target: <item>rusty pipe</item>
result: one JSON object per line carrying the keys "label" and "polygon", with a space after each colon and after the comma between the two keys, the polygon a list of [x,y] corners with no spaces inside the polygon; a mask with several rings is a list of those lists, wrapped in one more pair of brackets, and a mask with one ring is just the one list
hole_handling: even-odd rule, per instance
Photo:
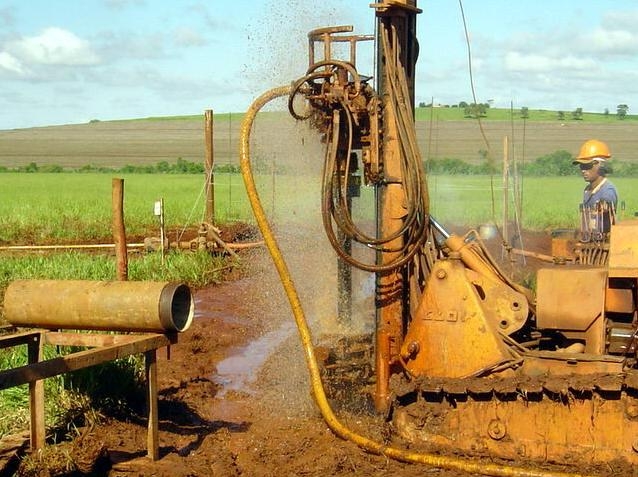
{"label": "rusty pipe", "polygon": [[116,331],[163,332],[185,331],[191,324],[194,313],[194,303],[191,292],[188,286],[180,282],[102,281],[60,280],[17,280],[10,283],[6,290],[4,300],[4,312],[6,320],[14,326],[42,328],[47,329],[70,329]]}

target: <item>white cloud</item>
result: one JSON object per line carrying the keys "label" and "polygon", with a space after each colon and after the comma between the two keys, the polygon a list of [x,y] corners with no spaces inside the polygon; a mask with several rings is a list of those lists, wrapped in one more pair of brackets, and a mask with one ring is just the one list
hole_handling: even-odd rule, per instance
{"label": "white cloud", "polygon": [[634,55],[638,45],[638,37],[633,31],[619,30],[611,30],[597,29],[588,36],[585,43],[591,50],[607,54],[618,55]]}
{"label": "white cloud", "polygon": [[607,29],[613,30],[620,29],[632,31],[635,29],[635,25],[638,23],[638,10],[613,10],[605,13],[601,21],[601,26]]}
{"label": "white cloud", "polygon": [[2,51],[0,54],[0,70],[4,69],[4,70],[21,75],[25,73],[23,66],[20,61],[8,52]]}
{"label": "white cloud", "polygon": [[57,27],[48,27],[36,36],[27,37],[9,42],[6,47],[15,57],[26,63],[36,65],[61,66],[71,66],[96,65],[100,60],[87,41],[80,38],[71,32]]}
{"label": "white cloud", "polygon": [[555,57],[538,54],[526,54],[515,52],[507,52],[504,57],[504,63],[506,70],[515,73],[522,73],[526,72],[533,73],[547,73],[568,71],[573,72],[581,71],[584,72],[597,70],[597,65],[594,60],[586,58],[581,58],[570,55],[559,57]]}

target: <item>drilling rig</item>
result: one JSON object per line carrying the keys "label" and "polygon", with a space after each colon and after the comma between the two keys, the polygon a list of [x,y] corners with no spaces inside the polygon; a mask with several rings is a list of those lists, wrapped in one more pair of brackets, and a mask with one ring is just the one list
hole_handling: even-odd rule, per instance
{"label": "drilling rig", "polygon": [[[636,361],[638,252],[633,242],[638,225],[630,221],[613,225],[608,237],[607,258],[603,264],[553,263],[538,271],[535,291],[520,285],[506,275],[473,230],[462,236],[450,232],[430,214],[426,175],[417,142],[414,118],[414,89],[418,47],[416,36],[417,15],[421,12],[414,0],[385,0],[371,5],[376,15],[376,35],[354,35],[350,26],[319,28],[309,33],[309,66],[305,74],[279,93],[288,95],[289,111],[295,119],[309,121],[322,137],[325,147],[321,208],[325,232],[340,261],[339,313],[348,314],[351,266],[372,273],[375,278],[374,338],[371,345],[374,357],[374,405],[406,439],[454,451],[501,458],[553,462],[605,463],[620,460],[638,464],[638,374]],[[359,181],[374,189],[374,234],[356,225],[350,209]],[[376,43],[375,73],[366,77],[357,68],[357,46],[373,39]],[[353,242],[372,252],[372,260],[363,261],[352,253]],[[344,44],[350,48],[344,58],[334,54]]]}

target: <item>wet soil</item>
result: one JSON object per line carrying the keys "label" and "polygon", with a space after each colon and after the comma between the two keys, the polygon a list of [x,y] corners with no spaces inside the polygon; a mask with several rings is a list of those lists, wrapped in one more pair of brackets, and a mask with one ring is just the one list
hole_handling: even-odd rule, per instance
{"label": "wet soil", "polygon": [[[195,291],[196,315],[193,324],[167,352],[160,349],[158,359],[160,459],[152,462],[147,456],[146,416],[108,417],[97,426],[78,430],[78,438],[56,447],[75,464],[58,470],[52,468],[54,458],[43,453],[43,460],[51,462],[48,470],[41,470],[30,475],[176,476],[397,476],[435,476],[448,477],[474,474],[400,462],[368,453],[357,446],[334,435],[323,420],[312,399],[303,353],[288,303],[269,256],[263,247],[240,252],[245,267],[222,284]],[[319,334],[335,330],[334,320],[319,317],[333,312],[323,306],[324,301],[334,303],[330,290],[335,288],[332,280],[334,260],[330,254],[315,253],[314,245],[293,236],[288,243],[294,244],[284,251],[301,270],[292,276],[307,287],[300,289],[300,295],[313,328]],[[369,402],[362,400],[360,407],[336,408],[337,414],[346,425],[362,435],[401,447],[406,445],[395,438],[382,417],[370,412]]]}

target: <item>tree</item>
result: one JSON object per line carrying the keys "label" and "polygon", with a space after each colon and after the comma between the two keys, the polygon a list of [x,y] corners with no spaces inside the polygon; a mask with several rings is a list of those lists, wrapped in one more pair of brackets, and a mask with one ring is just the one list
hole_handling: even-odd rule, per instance
{"label": "tree", "polygon": [[565,119],[565,113],[562,111],[558,111],[557,114],[557,119],[561,121]]}
{"label": "tree", "polygon": [[572,163],[573,159],[574,159],[570,152],[563,150],[559,150],[549,154],[538,158],[534,161],[525,165],[524,173],[537,176],[566,176],[573,175],[574,170]]}
{"label": "tree", "polygon": [[467,118],[472,118],[487,117],[487,110],[489,106],[487,103],[473,103],[464,107],[464,116]]}
{"label": "tree", "polygon": [[577,120],[582,120],[582,115],[583,113],[582,108],[576,108],[572,113],[572,119]]}
{"label": "tree", "polygon": [[36,162],[30,162],[27,166],[22,169],[24,172],[31,173],[38,172],[39,168]]}
{"label": "tree", "polygon": [[528,119],[529,117],[529,111],[528,107],[522,107],[520,113],[522,119]]}
{"label": "tree", "polygon": [[622,120],[626,118],[629,109],[628,105],[624,104],[619,104],[617,107],[617,115],[618,119]]}

